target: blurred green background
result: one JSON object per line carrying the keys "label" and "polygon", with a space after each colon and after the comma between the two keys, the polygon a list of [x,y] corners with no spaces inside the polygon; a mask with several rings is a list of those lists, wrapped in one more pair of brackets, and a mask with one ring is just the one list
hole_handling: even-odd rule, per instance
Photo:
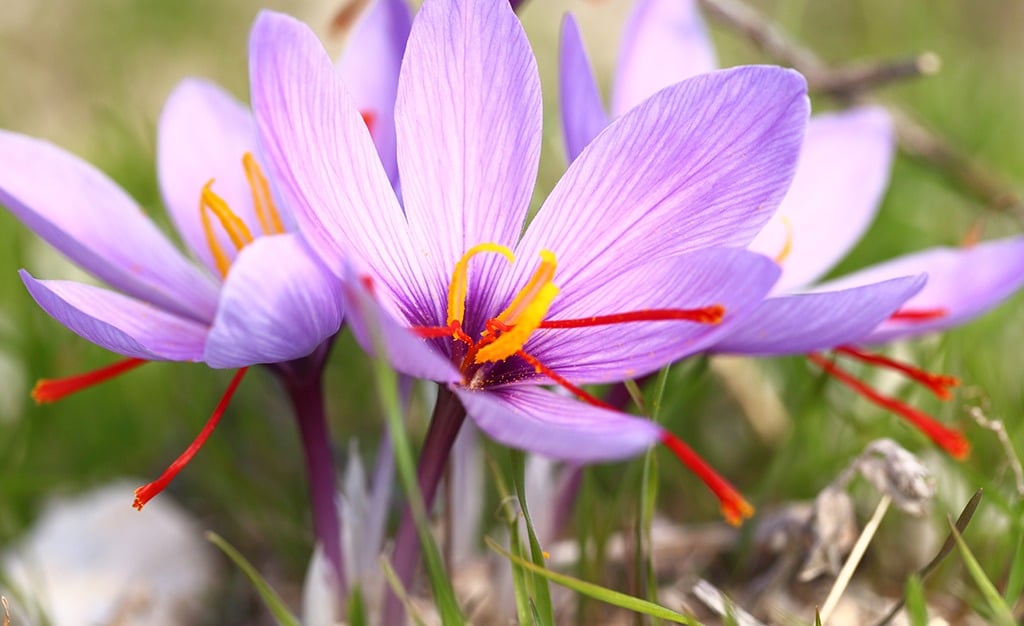
{"label": "blurred green background", "polygon": [[[153,167],[155,126],[163,99],[177,82],[190,74],[213,78],[244,99],[247,83],[246,32],[258,9],[268,5],[308,20],[335,52],[343,41],[327,27],[340,3],[322,0],[259,3],[243,0],[5,0],[0,15],[0,127],[49,139],[93,162],[124,186],[166,229]],[[996,438],[968,420],[964,409],[984,397],[990,417],[1004,419],[1018,450],[1024,450],[1021,358],[1023,297],[1017,296],[993,313],[949,335],[898,347],[896,355],[961,377],[965,386],[952,402],[941,403],[904,387],[900,397],[966,430],[976,449],[970,460],[958,464],[944,457],[900,421],[826,381],[802,359],[783,359],[755,366],[788,409],[792,430],[781,442],[761,443],[718,375],[698,361],[674,370],[667,406],[670,427],[703,453],[761,507],[815,495],[871,439],[889,435],[922,454],[940,477],[936,528],[945,512],[959,509],[976,486],[987,488],[984,514],[1000,520],[1000,532],[968,534],[995,580],[1004,574],[1021,528],[1021,505]],[[35,379],[70,375],[110,363],[114,358],[64,329],[37,309],[16,276],[22,266],[45,278],[75,278],[81,275],[4,212],[0,216],[0,547],[17,538],[50,495],[77,491],[115,476],[155,477],[191,441],[225,389],[231,374],[197,365],[156,363],[54,405],[36,406],[27,397]],[[1018,186],[1024,175],[1024,38],[1024,4],[1000,1],[783,0],[755,3],[830,63],[905,56],[931,50],[942,58],[941,74],[885,88],[877,95],[917,113],[921,120]],[[276,578],[297,582],[309,552],[309,526],[298,441],[287,409],[270,376],[253,371],[213,438],[169,491]],[[930,245],[957,245],[971,228],[981,224],[986,239],[1021,231],[1019,220],[962,195],[943,173],[901,157],[878,222],[836,273]],[[547,136],[537,199],[548,193],[564,167],[556,110],[555,55],[559,16],[568,8],[576,13],[605,87],[628,1],[532,0],[521,14],[538,53],[545,89]],[[347,336],[336,345],[328,375],[329,409],[339,451],[349,435],[359,435],[369,451],[380,423],[364,360]],[[715,519],[716,504],[695,481],[666,457],[661,464],[665,509],[681,520]],[[723,65],[765,61],[745,40],[716,26],[713,31]],[[622,466],[599,469],[597,489],[614,490]]]}

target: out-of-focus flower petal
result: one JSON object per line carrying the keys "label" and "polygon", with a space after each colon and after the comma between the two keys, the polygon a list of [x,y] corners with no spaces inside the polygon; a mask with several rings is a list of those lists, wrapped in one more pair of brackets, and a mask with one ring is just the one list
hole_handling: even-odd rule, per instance
{"label": "out-of-focus flower petal", "polygon": [[[415,244],[427,253],[416,258],[434,286],[433,293],[444,293],[456,262],[472,247],[484,241],[513,247],[520,236],[534,186],[539,161],[542,117],[540,87],[535,60],[521,24],[507,2],[437,0],[422,6],[412,27],[400,79],[396,111],[403,198]],[[495,254],[474,259],[474,279],[493,284],[497,272],[505,270],[505,260]],[[444,320],[444,299],[436,298],[437,320]]]}
{"label": "out-of-focus flower petal", "polygon": [[376,354],[375,344],[379,341],[384,351],[383,356],[395,370],[410,376],[444,383],[461,381],[462,376],[451,362],[425,340],[415,335],[407,328],[394,319],[354,276],[342,282],[342,290],[347,324],[364,350],[371,355]]}
{"label": "out-of-focus flower petal", "polygon": [[751,249],[779,259],[784,271],[774,293],[784,293],[807,286],[827,273],[862,237],[874,219],[888,183],[895,146],[890,117],[882,108],[866,107],[833,114],[818,115],[811,118],[793,182],[776,215],[750,245]]}
{"label": "out-of-focus flower petal", "polygon": [[560,110],[566,150],[569,162],[574,161],[584,147],[607,126],[609,119],[602,102],[601,95],[575,19],[570,12],[563,19],[560,43],[560,67],[559,76],[560,98]]}
{"label": "out-of-focus flower petal", "polygon": [[880,281],[890,277],[918,273],[927,273],[928,281],[920,292],[904,304],[901,310],[945,313],[937,317],[912,321],[898,320],[886,321],[860,343],[879,343],[951,328],[971,320],[992,308],[1024,285],[1024,236],[986,242],[963,248],[934,248],[892,259],[822,285],[817,289],[830,290]]}
{"label": "out-of-focus flower petal", "polygon": [[[671,308],[690,310],[720,304],[725,310],[725,320],[744,319],[758,306],[778,276],[779,270],[770,259],[745,250],[732,248],[698,251],[666,261],[652,263],[593,287],[589,292],[567,292],[555,300],[547,320],[583,318],[624,312]],[[624,323],[607,326],[573,329],[543,329],[536,331],[523,349],[547,366],[577,384],[611,382],[641,376],[707,347],[727,331],[729,323],[709,324],[686,321]],[[524,377],[535,384],[542,377],[534,376],[527,367]]]}
{"label": "out-of-focus flower petal", "polygon": [[[767,67],[745,67],[702,75],[662,91],[611,124],[574,161],[530,225],[516,252],[518,262],[495,299],[506,299],[528,281],[542,249],[552,250],[559,260],[558,284],[566,291],[607,281],[648,263],[690,251],[715,246],[746,246],[769,218],[784,194],[794,170],[808,111],[804,78],[793,71]],[[499,310],[503,302],[494,302],[491,308]]]}
{"label": "out-of-focus flower petal", "polygon": [[60,323],[87,340],[111,351],[126,356],[150,360],[201,361],[207,329],[202,325],[134,299],[106,289],[69,281],[39,281],[22,269],[20,275],[26,287],[39,306]]}
{"label": "out-of-focus flower petal", "polygon": [[93,166],[48,142],[0,130],[0,202],[29,228],[75,263],[112,286],[132,296],[198,321],[207,321],[214,316],[217,295],[214,283],[186,259],[122,189]]}
{"label": "out-of-focus flower petal", "polygon": [[685,79],[715,70],[717,66],[716,56],[705,26],[700,16],[695,2],[691,0],[638,0],[634,5],[623,36],[613,88],[612,111],[615,116],[621,115],[661,89]]}
{"label": "out-of-focus flower petal", "polygon": [[286,362],[309,354],[322,342],[338,331],[343,317],[339,279],[322,266],[297,233],[260,238],[243,249],[232,266],[222,289],[220,307],[210,331],[203,360],[213,368],[235,368],[262,363]]}
{"label": "out-of-focus flower petal", "polygon": [[925,285],[925,276],[892,279],[878,284],[861,286],[839,291],[780,296],[767,299],[750,315],[731,327],[731,332],[713,347],[713,352],[763,356],[798,354],[834,348],[845,344],[858,343]]}
{"label": "out-of-focus flower petal", "polygon": [[500,443],[558,459],[581,462],[608,461],[632,456],[658,442],[663,431],[653,422],[585,404],[570,397],[535,387],[522,387],[483,391],[451,386],[465,407],[468,415],[484,432]]}
{"label": "out-of-focus flower petal", "polygon": [[[218,272],[201,222],[200,205],[201,192],[208,181],[213,181],[212,190],[226,201],[233,212],[252,229],[259,229],[259,222],[255,214],[251,190],[243,164],[243,156],[247,153],[256,154],[256,134],[251,114],[241,103],[217,85],[201,79],[186,79],[177,86],[166,101],[159,121],[157,144],[157,172],[163,197],[171,218],[186,244],[199,259],[214,273]],[[215,230],[221,248],[230,260],[236,256],[236,248],[219,225]]]}
{"label": "out-of-focus flower petal", "polygon": [[354,103],[370,124],[371,134],[387,174],[394,186],[398,180],[394,111],[399,71],[411,25],[412,17],[407,0],[375,0],[365,11],[353,28],[337,65],[350,89]]}
{"label": "out-of-focus flower petal", "polygon": [[320,42],[307,26],[286,15],[264,11],[258,16],[250,38],[250,74],[252,102],[264,155],[278,190],[292,210],[304,236],[330,270],[341,276],[346,258],[361,271],[372,268],[376,287],[386,300],[400,304],[405,315],[416,323],[427,323],[425,309],[438,306],[424,284],[421,260],[426,251],[414,249],[404,216],[364,122]]}

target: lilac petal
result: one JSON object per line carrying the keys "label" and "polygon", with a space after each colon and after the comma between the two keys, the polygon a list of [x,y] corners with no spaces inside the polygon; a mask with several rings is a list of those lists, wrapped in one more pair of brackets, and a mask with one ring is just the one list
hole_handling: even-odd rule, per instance
{"label": "lilac petal", "polygon": [[1024,236],[986,242],[963,248],[934,248],[896,258],[822,285],[820,289],[835,289],[879,281],[890,277],[924,272],[928,274],[928,281],[922,291],[904,304],[901,310],[912,311],[943,310],[946,314],[936,319],[917,321],[885,321],[861,343],[879,343],[951,328],[966,322],[991,309],[1024,285]]}
{"label": "lilac petal", "polygon": [[[519,238],[533,191],[539,161],[542,117],[540,83],[535,60],[522,26],[507,2],[493,0],[470,2],[436,0],[421,7],[412,28],[400,78],[396,112],[403,197],[415,243],[427,254],[416,259],[430,275],[434,293],[445,293],[456,262],[474,245],[487,241],[513,247]],[[496,255],[486,255],[474,260],[474,272],[482,283],[494,282],[488,278],[504,268],[505,260]],[[443,298],[436,298],[438,309],[443,308]]]}
{"label": "lilac petal", "polygon": [[[654,309],[695,309],[718,304],[725,308],[725,320],[743,319],[760,304],[778,276],[778,267],[769,259],[746,250],[726,248],[700,251],[644,266],[604,283],[594,283],[593,291],[555,300],[546,320],[572,319]],[[727,330],[727,320],[718,325],[686,321],[636,322],[577,329],[537,329],[523,349],[545,365],[577,384],[614,382],[643,375],[705,348],[719,339]],[[527,370],[523,380],[536,382],[541,376]]]}
{"label": "lilac petal", "polygon": [[280,193],[293,211],[303,235],[328,268],[340,276],[346,259],[363,272],[371,267],[381,298],[404,304],[407,316],[419,321],[438,306],[424,286],[420,260],[426,252],[416,250],[411,243],[405,218],[362,118],[320,42],[307,26],[286,15],[265,11],[258,16],[250,39],[250,74],[252,101],[264,154]]}
{"label": "lilac petal", "polygon": [[285,362],[305,356],[339,330],[343,316],[339,279],[326,269],[296,233],[261,238],[242,249],[226,278],[217,315],[211,328],[203,360],[213,368],[237,368],[255,364]]}
{"label": "lilac petal", "polygon": [[534,387],[522,387],[493,390],[476,390],[452,385],[451,389],[458,395],[469,416],[482,430],[499,443],[561,460],[580,462],[590,462],[616,460],[636,455],[658,442],[663,431],[653,422],[587,404],[566,396]]}
{"label": "lilac petal", "polygon": [[398,183],[394,110],[400,66],[411,26],[412,17],[407,0],[375,0],[365,11],[353,28],[338,66],[349,87],[355,105],[370,120],[371,134],[387,174],[393,185]]}
{"label": "lilac petal", "polygon": [[890,117],[885,110],[877,107],[865,107],[844,112],[811,117],[793,183],[774,218],[750,245],[750,249],[775,257],[783,256],[783,274],[774,292],[783,293],[809,285],[829,271],[862,237],[874,219],[887,186],[895,148]]}
{"label": "lilac petal", "polygon": [[373,357],[377,352],[375,346],[379,342],[384,352],[383,356],[395,370],[413,377],[436,381],[441,383],[461,381],[462,377],[454,365],[427,341],[413,334],[408,327],[397,321],[394,316],[383,308],[377,298],[367,290],[356,275],[346,272],[347,277],[342,281],[342,292],[347,324],[364,350]]}
{"label": "lilac petal", "polygon": [[22,269],[19,274],[30,294],[43,309],[56,320],[83,338],[108,350],[125,356],[150,360],[201,361],[207,328],[193,321],[159,309],[151,305],[103,288],[69,281],[38,280]]}
{"label": "lilac petal", "polygon": [[[179,84],[167,99],[159,121],[157,148],[157,170],[162,194],[172,220],[188,247],[214,274],[218,273],[202,224],[199,206],[201,193],[207,182],[213,180],[212,188],[248,226],[254,235],[264,235],[254,209],[251,188],[247,180],[242,157],[247,153],[256,154],[256,135],[252,117],[248,109],[216,84],[201,79],[186,79]],[[232,260],[237,250],[219,224],[216,231],[221,248]]]}
{"label": "lilac petal", "polygon": [[132,296],[198,321],[212,320],[216,305],[217,292],[215,284],[187,260],[126,193],[104,174],[86,162],[48,142],[0,130],[0,202],[30,229],[78,265],[112,286]]}
{"label": "lilac petal", "polygon": [[572,163],[587,144],[603,130],[609,122],[593,72],[592,66],[587,55],[576,20],[571,13],[567,13],[563,20],[561,33],[559,82],[560,92],[562,124],[568,160]]}
{"label": "lilac petal", "polygon": [[688,78],[713,71],[717,68],[716,56],[705,26],[693,0],[639,0],[635,4],[626,27],[621,46],[612,97],[612,111],[615,116],[619,116],[663,88]]}
{"label": "lilac petal", "polygon": [[747,67],[710,73],[664,90],[611,124],[574,161],[530,225],[517,250],[518,262],[501,289],[496,291],[489,310],[500,310],[505,301],[526,283],[543,248],[554,252],[559,262],[559,282],[565,299],[578,290],[584,291],[648,263],[693,250],[724,245],[745,247],[767,221],[785,192],[794,169],[807,116],[808,105],[803,77],[793,71],[767,67]]}
{"label": "lilac petal", "polygon": [[893,279],[880,283],[831,292],[782,296],[767,299],[751,314],[731,327],[731,332],[713,347],[713,352],[763,356],[801,354],[834,348],[845,344],[858,343],[876,327],[891,316],[905,302],[922,288],[926,280],[924,276]]}

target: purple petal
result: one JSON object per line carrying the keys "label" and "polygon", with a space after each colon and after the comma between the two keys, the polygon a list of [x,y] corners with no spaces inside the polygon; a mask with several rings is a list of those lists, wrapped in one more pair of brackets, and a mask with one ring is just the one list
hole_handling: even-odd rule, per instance
{"label": "purple petal", "polygon": [[342,292],[347,324],[364,350],[373,357],[377,352],[375,345],[379,342],[383,348],[383,356],[395,370],[413,377],[436,381],[441,383],[461,381],[462,376],[452,363],[427,341],[413,334],[406,325],[397,321],[394,316],[383,308],[375,295],[369,292],[354,274],[342,281]]}
{"label": "purple petal", "polygon": [[862,237],[875,217],[888,183],[895,146],[890,117],[883,108],[870,107],[812,117],[810,121],[793,183],[774,218],[750,245],[750,249],[774,257],[783,254],[783,274],[775,290],[778,294],[807,286],[828,272]]}
{"label": "purple petal", "polygon": [[[157,167],[161,191],[171,217],[187,246],[216,275],[218,271],[201,223],[199,205],[202,190],[208,181],[213,180],[212,190],[226,201],[234,213],[240,217],[255,235],[264,234],[254,210],[252,195],[243,164],[243,155],[256,152],[255,127],[249,110],[216,84],[204,80],[186,79],[178,85],[168,98],[161,115],[158,128]],[[221,227],[215,229],[221,248],[232,260],[236,255],[236,248]]]}
{"label": "purple petal", "polygon": [[700,16],[695,2],[691,0],[638,0],[634,6],[623,37],[612,97],[612,110],[615,117],[622,114],[665,87],[691,77],[710,72],[717,68],[716,56],[705,26]]}
{"label": "purple petal", "polygon": [[951,328],[971,320],[997,305],[1024,285],[1024,237],[1015,237],[986,242],[963,248],[934,248],[900,257],[868,268],[822,285],[819,289],[835,289],[879,281],[894,276],[918,273],[928,273],[928,281],[923,289],[900,308],[906,311],[944,311],[945,315],[934,319],[919,321],[885,321],[861,343],[879,343]]}
{"label": "purple petal", "polygon": [[[539,160],[542,118],[540,84],[535,61],[521,24],[507,2],[496,0],[468,2],[437,0],[425,4],[416,15],[403,64],[396,107],[402,189],[406,210],[417,247],[427,252],[416,259],[430,275],[434,293],[445,293],[455,264],[469,248],[486,241],[513,247],[520,235],[533,190]],[[488,278],[505,269],[505,260],[494,254],[474,260],[474,271],[483,283],[494,282]],[[442,298],[435,298],[439,320],[444,317]]]}
{"label": "purple petal", "polygon": [[198,321],[212,320],[216,305],[217,292],[215,284],[184,257],[126,193],[104,174],[86,162],[48,142],[0,130],[0,202],[30,229],[78,265],[112,286],[132,296]]}
{"label": "purple petal", "polygon": [[526,283],[543,248],[552,251],[559,260],[559,284],[566,292],[599,284],[645,264],[689,251],[721,245],[746,246],[772,214],[790,181],[802,139],[808,108],[803,77],[793,71],[766,67],[746,67],[710,73],[664,90],[613,123],[589,145],[567,171],[529,227],[516,252],[519,261],[489,307],[493,311]]}
{"label": "purple petal", "polygon": [[405,315],[420,322],[439,306],[423,282],[420,258],[427,252],[415,249],[410,240],[407,224],[364,122],[322,46],[307,26],[286,15],[264,11],[257,18],[250,39],[250,76],[253,106],[264,154],[279,190],[293,211],[303,235],[328,268],[340,276],[346,260],[365,273],[370,267],[381,297],[405,305]]}
{"label": "purple petal", "polygon": [[207,328],[190,320],[162,310],[151,305],[106,289],[69,281],[39,281],[23,269],[19,274],[30,294],[43,309],[56,320],[83,338],[108,350],[125,356],[150,360],[201,361]]}
{"label": "purple petal", "polygon": [[[591,292],[564,292],[555,300],[546,320],[572,319],[654,309],[693,309],[719,305],[725,307],[725,320],[742,319],[756,308],[771,288],[779,273],[777,266],[769,259],[742,249],[717,249],[696,252],[642,267],[604,283],[593,283]],[[726,331],[727,322],[708,324],[686,321],[636,322],[577,329],[538,329],[523,349],[545,365],[577,384],[612,382],[641,376],[711,345]],[[543,378],[526,367],[518,378],[534,382]]]}
{"label": "purple petal", "polygon": [[203,359],[213,368],[237,368],[255,364],[285,362],[305,356],[339,330],[343,315],[339,279],[322,266],[297,233],[259,238],[240,252],[225,281],[218,313],[211,328]]}
{"label": "purple petal", "polygon": [[561,34],[559,80],[562,124],[569,163],[575,160],[584,147],[606,127],[609,122],[593,72],[592,66],[587,55],[576,20],[571,13],[567,13],[563,20]]}
{"label": "purple petal", "polygon": [[523,387],[494,390],[475,390],[452,385],[452,390],[458,395],[469,416],[482,430],[499,443],[557,459],[579,462],[590,462],[615,460],[636,455],[658,442],[663,431],[653,422],[585,404],[572,398],[538,388]]}
{"label": "purple petal", "polygon": [[923,275],[889,280],[884,282],[840,291],[775,297],[767,299],[751,314],[730,327],[731,332],[713,347],[713,352],[763,356],[801,354],[834,348],[845,344],[858,343],[876,327],[891,316],[905,302],[922,288],[926,280]]}
{"label": "purple petal", "polygon": [[371,134],[387,174],[394,186],[398,180],[394,110],[400,66],[409,34],[412,18],[407,0],[376,0],[365,10],[349,36],[338,66],[349,87],[355,105],[370,120]]}

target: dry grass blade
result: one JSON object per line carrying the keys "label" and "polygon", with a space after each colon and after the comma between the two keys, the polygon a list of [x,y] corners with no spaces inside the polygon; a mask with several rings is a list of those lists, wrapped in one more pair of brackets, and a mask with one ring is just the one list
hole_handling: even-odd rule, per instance
{"label": "dry grass blade", "polygon": [[870,520],[865,526],[820,610],[819,614],[822,622],[827,622],[832,612],[836,607],[840,598],[848,585],[857,566],[860,562],[892,501],[892,497],[885,493],[880,500]]}
{"label": "dry grass blade", "polygon": [[0,596],[0,604],[2,604],[4,615],[3,626],[10,626],[10,621],[9,606],[8,601],[5,596]]}
{"label": "dry grass blade", "polygon": [[[922,580],[938,567],[941,562],[952,552],[956,545],[956,537],[951,531],[936,556],[927,564],[918,570],[915,574]],[[983,494],[983,489],[979,488],[973,495],[959,516],[955,524],[956,532],[962,535],[965,531],[976,511]],[[905,599],[901,599],[875,626],[885,626],[898,614],[905,604]]]}

